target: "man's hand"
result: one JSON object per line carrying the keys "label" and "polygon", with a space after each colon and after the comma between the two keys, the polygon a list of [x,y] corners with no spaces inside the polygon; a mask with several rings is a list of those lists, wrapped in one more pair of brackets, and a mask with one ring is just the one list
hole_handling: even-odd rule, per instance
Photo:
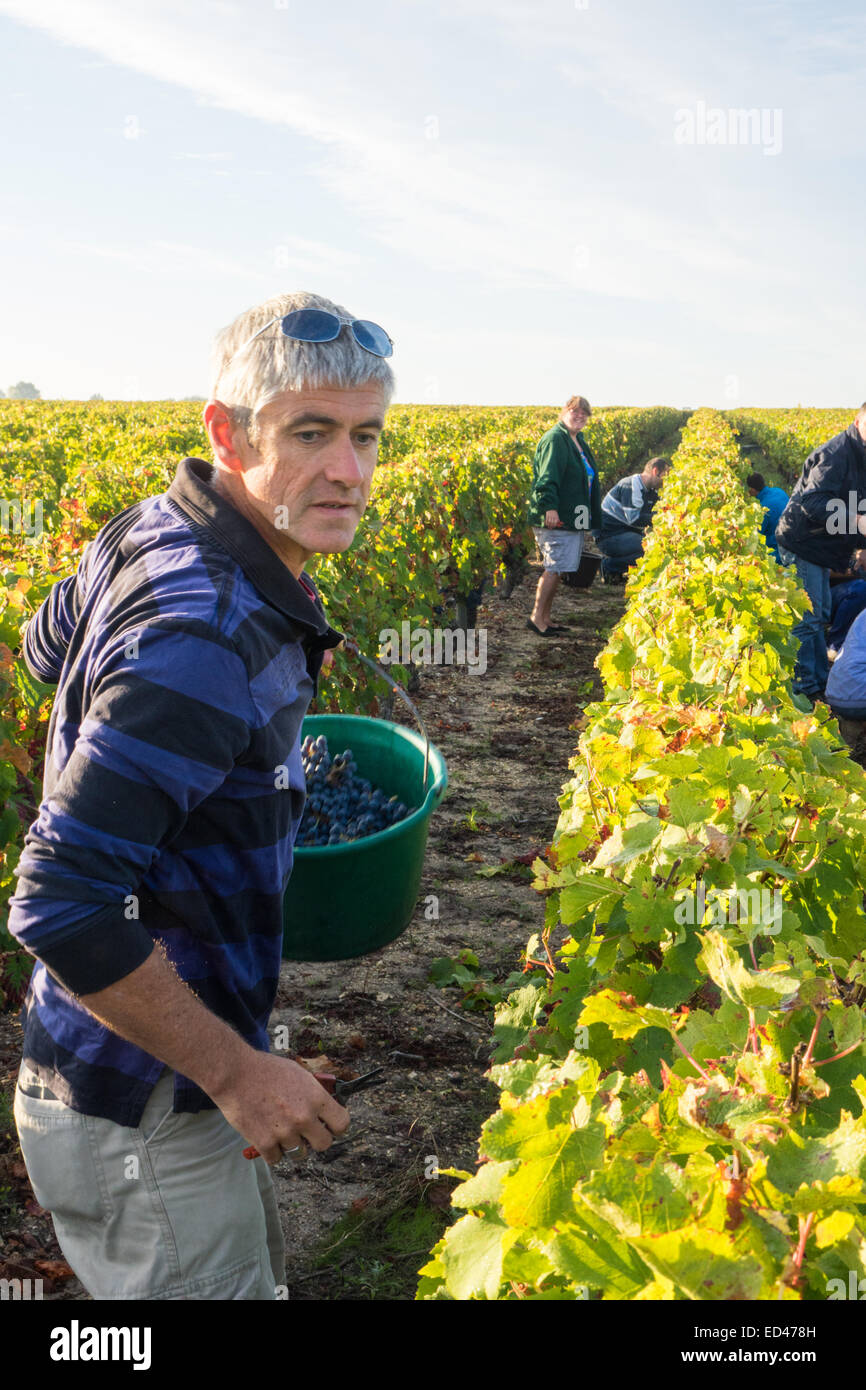
{"label": "man's hand", "polygon": [[562,527],[563,523],[561,521],[557,511],[554,509],[545,512],[545,529],[554,529]]}
{"label": "man's hand", "polygon": [[100,992],[80,997],[82,1005],[109,1028],[195,1082],[217,1105],[231,1125],[271,1163],[278,1161],[283,1151],[306,1142],[319,1151],[328,1148],[335,1136],[344,1132],[350,1121],[349,1112],[330,1096],[311,1073],[292,1061],[253,1049],[237,1032],[211,1012],[178,976],[159,946],[137,969]]}
{"label": "man's hand", "polygon": [[[861,572],[866,571],[866,549],[858,549],[854,554],[852,564],[852,568]],[[862,517],[858,519],[858,526],[860,521],[866,520]]]}
{"label": "man's hand", "polygon": [[293,1061],[250,1049],[225,1086],[209,1092],[228,1122],[271,1164],[278,1162],[286,1151],[305,1143],[319,1152],[327,1149],[336,1137],[345,1132],[350,1122],[349,1112],[332,1097],[308,1070]]}
{"label": "man's hand", "polygon": [[333,649],[326,649],[323,654],[321,670],[323,674],[328,672],[334,664],[335,658],[335,654]]}

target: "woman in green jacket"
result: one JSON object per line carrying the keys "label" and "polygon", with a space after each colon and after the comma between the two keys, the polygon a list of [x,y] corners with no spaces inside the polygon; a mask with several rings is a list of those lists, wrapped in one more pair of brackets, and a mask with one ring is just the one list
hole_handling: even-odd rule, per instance
{"label": "woman in green jacket", "polygon": [[537,447],[533,462],[533,482],[529,507],[529,516],[544,563],[544,569],[537,587],[534,607],[526,625],[539,636],[553,636],[565,630],[550,623],[552,602],[560,583],[561,574],[577,570],[582,552],[584,533],[601,528],[601,500],[597,467],[591,451],[581,432],[591,415],[591,407],[583,396],[572,396],[568,400],[556,425],[544,434]]}

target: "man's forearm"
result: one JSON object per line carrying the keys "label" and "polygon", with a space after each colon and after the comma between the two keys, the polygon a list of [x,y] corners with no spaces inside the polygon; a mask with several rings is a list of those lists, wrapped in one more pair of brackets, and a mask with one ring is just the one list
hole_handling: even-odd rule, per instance
{"label": "man's forearm", "polygon": [[154,1056],[193,1081],[212,1097],[224,1089],[232,1072],[251,1050],[249,1044],[226,1023],[210,1011],[179,977],[158,946],[148,958],[128,975],[101,991],[80,997],[81,1004],[110,1029]]}

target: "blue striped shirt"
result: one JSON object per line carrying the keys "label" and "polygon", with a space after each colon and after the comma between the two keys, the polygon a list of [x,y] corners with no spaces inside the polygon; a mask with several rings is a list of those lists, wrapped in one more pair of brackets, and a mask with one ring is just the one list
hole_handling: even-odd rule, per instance
{"label": "blue striped shirt", "polygon": [[[315,689],[324,650],[339,642],[308,579],[296,580],[254,525],[213,488],[211,464],[183,459],[168,492],[138,502],[109,521],[87,546],[75,574],[57,583],[27,628],[23,654],[33,676],[57,685],[48,734],[42,802],[19,861],[8,929],[38,959],[24,1006],[24,1058],[63,1102],[76,1110],[135,1127],[164,1064],[97,1021],[76,998],[108,987],[140,966],[159,942],[179,974],[207,1007],[258,1049],[268,1050],[267,1022],[274,1002],[281,963],[282,902],[305,798],[300,728]],[[176,1076],[174,1110],[213,1108],[213,1101],[187,1078]]]}

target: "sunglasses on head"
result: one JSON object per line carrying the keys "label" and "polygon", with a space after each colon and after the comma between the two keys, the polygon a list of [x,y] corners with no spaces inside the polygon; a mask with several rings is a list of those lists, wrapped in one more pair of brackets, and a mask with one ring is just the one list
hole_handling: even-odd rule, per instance
{"label": "sunglasses on head", "polygon": [[295,310],[284,316],[275,316],[233,353],[231,361],[269,328],[279,322],[284,335],[295,340],[314,343],[332,342],[338,337],[344,326],[349,326],[357,343],[365,350],[381,358],[391,357],[393,350],[393,343],[388,334],[378,325],[366,320],[342,318],[331,312],[313,308]]}

